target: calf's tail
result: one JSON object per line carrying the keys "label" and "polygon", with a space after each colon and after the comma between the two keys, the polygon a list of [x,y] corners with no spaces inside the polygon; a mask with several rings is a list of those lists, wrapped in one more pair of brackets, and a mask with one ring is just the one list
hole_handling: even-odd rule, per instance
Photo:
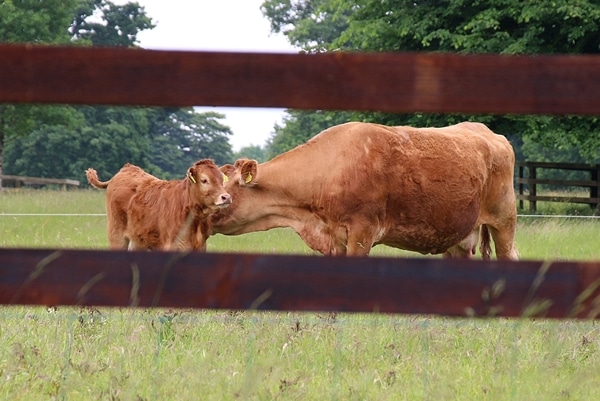
{"label": "calf's tail", "polygon": [[487,225],[483,224],[481,227],[480,236],[480,250],[483,260],[491,260],[491,241],[489,229]]}
{"label": "calf's tail", "polygon": [[99,180],[98,175],[96,170],[92,168],[90,168],[86,170],[86,175],[89,183],[96,188],[101,189],[105,189],[107,188],[110,181],[108,181],[104,182]]}

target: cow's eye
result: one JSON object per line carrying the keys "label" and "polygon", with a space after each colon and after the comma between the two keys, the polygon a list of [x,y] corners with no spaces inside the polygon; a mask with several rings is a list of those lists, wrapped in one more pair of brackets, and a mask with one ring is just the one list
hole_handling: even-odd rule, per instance
{"label": "cow's eye", "polygon": [[208,184],[208,179],[204,178],[202,180],[201,178],[201,183],[204,184]]}

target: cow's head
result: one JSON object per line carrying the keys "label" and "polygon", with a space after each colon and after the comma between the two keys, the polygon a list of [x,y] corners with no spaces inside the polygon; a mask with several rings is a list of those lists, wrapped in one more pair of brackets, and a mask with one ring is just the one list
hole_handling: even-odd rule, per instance
{"label": "cow's head", "polygon": [[254,160],[242,158],[237,160],[234,165],[228,164],[221,167],[221,171],[227,178],[225,183],[225,187],[232,197],[241,201],[234,202],[228,210],[223,210],[216,213],[212,217],[213,224],[222,225],[225,232],[229,232],[230,229],[235,230],[236,226],[244,221],[252,215],[256,208],[260,208],[260,205],[256,204],[253,199],[254,195],[253,192],[258,190],[258,162]]}
{"label": "cow's head", "polygon": [[223,165],[220,169],[227,178],[227,182],[225,186],[229,189],[231,188],[256,185],[257,169],[258,164],[256,160],[242,158],[237,160],[234,165],[229,164]]}
{"label": "cow's head", "polygon": [[212,211],[227,207],[232,203],[232,196],[224,189],[224,184],[227,178],[219,169],[217,165],[212,160],[204,159],[197,162],[189,168],[186,175],[188,183],[192,203],[205,207]]}

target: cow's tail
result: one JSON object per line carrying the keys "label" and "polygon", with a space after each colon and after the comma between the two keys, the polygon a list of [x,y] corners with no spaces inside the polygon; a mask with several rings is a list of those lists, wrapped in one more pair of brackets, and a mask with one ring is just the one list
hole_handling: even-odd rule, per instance
{"label": "cow's tail", "polygon": [[101,189],[105,189],[107,188],[110,181],[105,181],[107,182],[100,181],[96,170],[92,168],[90,168],[86,170],[86,175],[89,183],[96,188]]}
{"label": "cow's tail", "polygon": [[480,252],[483,260],[491,260],[491,239],[489,230],[488,225],[484,224],[481,226],[480,237]]}

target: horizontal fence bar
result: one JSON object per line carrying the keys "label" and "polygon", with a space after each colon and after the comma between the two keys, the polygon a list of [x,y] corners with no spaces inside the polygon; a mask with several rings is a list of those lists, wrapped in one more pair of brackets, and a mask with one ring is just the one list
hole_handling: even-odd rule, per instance
{"label": "horizontal fence bar", "polygon": [[539,56],[466,55],[433,53],[380,53],[270,54],[160,51],[136,49],[36,46],[32,45],[0,45],[0,102],[98,104],[160,106],[213,106],[282,107],[299,109],[368,110],[388,112],[432,112],[562,114],[600,115],[600,56]]}
{"label": "horizontal fence bar", "polygon": [[596,205],[596,204],[600,203],[600,198],[591,198],[564,196],[559,196],[549,195],[543,196],[521,195],[517,195],[517,200],[538,201],[554,202],[571,203],[580,203]]}
{"label": "horizontal fence bar", "polygon": [[563,186],[571,186],[594,187],[600,187],[600,182],[596,181],[588,180],[574,180],[552,179],[543,179],[521,178],[516,179],[517,184],[541,184]]}
{"label": "horizontal fence bar", "polygon": [[570,170],[591,171],[595,171],[600,170],[600,165],[587,164],[577,163],[566,163],[544,162],[524,162],[516,162],[516,167],[540,168],[547,169]]}
{"label": "horizontal fence bar", "polygon": [[104,251],[76,250],[0,249],[0,304],[78,305],[279,310],[328,311],[435,314],[451,316],[540,316],[554,318],[597,318],[600,307],[600,262],[563,262],[547,263],[536,261],[514,262],[434,259],[430,258],[326,257],[282,255]]}
{"label": "horizontal fence bar", "polygon": [[17,181],[22,182],[28,184],[55,184],[66,185],[79,186],[80,184],[79,180],[67,179],[48,178],[32,177],[24,176],[4,175],[0,174],[0,179],[8,181]]}

